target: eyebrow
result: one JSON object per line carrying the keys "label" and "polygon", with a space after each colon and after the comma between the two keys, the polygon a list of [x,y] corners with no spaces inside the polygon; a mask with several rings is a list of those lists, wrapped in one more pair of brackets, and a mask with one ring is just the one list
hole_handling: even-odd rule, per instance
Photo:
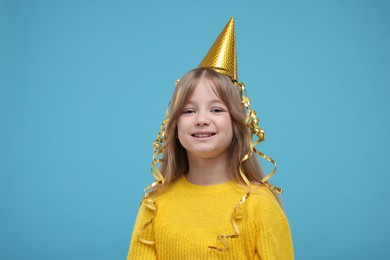
{"label": "eyebrow", "polygon": [[[207,103],[212,104],[216,103],[221,104],[225,106],[225,103],[218,99],[213,99],[215,100],[211,100],[211,101]],[[196,104],[196,102],[192,100],[188,100],[190,101],[186,102],[186,104]]]}

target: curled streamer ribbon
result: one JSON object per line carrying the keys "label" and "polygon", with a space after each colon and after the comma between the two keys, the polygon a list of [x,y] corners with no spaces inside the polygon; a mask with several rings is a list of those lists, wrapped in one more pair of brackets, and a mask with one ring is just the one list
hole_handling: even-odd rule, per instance
{"label": "curled streamer ribbon", "polygon": [[[138,230],[138,238],[141,242],[146,244],[153,245],[155,242],[151,240],[144,239],[141,234],[144,230],[151,226],[154,220],[156,213],[157,209],[157,205],[155,201],[150,197],[155,193],[159,190],[159,189],[165,182],[165,180],[159,169],[157,165],[161,162],[161,158],[157,158],[165,151],[166,134],[166,130],[169,119],[169,111],[167,108],[166,113],[166,117],[163,121],[160,127],[160,131],[157,135],[156,139],[153,143],[154,152],[152,160],[152,166],[151,171],[152,175],[156,180],[144,189],[144,194],[142,202],[151,210],[154,212],[153,217]],[[174,104],[174,107],[176,107],[177,101],[180,94],[181,89],[179,88],[177,92]],[[180,80],[176,80],[175,82],[176,88]]]}
{"label": "curled streamer ribbon", "polygon": [[247,112],[246,123],[252,132],[252,136],[255,135],[258,139],[254,143],[251,136],[250,141],[250,150],[249,154],[245,155],[242,161],[243,162],[251,156],[253,151],[254,152],[261,157],[274,165],[274,169],[261,180],[261,183],[268,188],[273,190],[279,194],[283,192],[281,188],[274,186],[268,183],[268,180],[275,174],[276,170],[276,162],[270,157],[262,153],[255,148],[256,145],[265,140],[265,136],[264,131],[259,125],[260,120],[257,116],[255,111],[251,109],[250,104],[251,106],[250,99],[246,95],[246,91],[245,84],[241,82],[236,82],[236,84],[239,88],[241,92],[242,98],[242,105],[246,108]]}
{"label": "curled streamer ribbon", "polygon": [[156,140],[153,143],[154,152],[152,160],[152,165],[151,172],[156,181],[147,186],[144,190],[144,194],[142,202],[151,210],[153,211],[153,217],[138,230],[138,240],[145,244],[153,245],[155,242],[151,240],[144,239],[141,234],[143,231],[153,224],[157,209],[157,205],[155,201],[150,197],[157,192],[160,187],[164,184],[165,180],[158,167],[157,164],[161,162],[161,159],[157,157],[162,154],[165,149],[166,132],[166,128],[169,121],[168,114],[168,110],[166,111],[166,117],[163,121],[160,127],[160,131],[157,136]]}
{"label": "curled streamer ribbon", "polygon": [[[251,109],[251,103],[249,98],[247,97],[244,83],[235,81],[235,85],[239,88],[241,94],[242,104],[245,108],[247,113],[246,120],[246,124],[249,128],[251,130],[251,134],[249,140],[249,151],[241,160],[241,164],[252,156],[254,152],[261,157],[268,161],[274,165],[274,169],[261,180],[261,184],[268,188],[273,190],[280,194],[283,190],[279,188],[272,185],[267,182],[276,172],[276,162],[270,157],[262,153],[255,148],[256,145],[265,140],[264,130],[258,125],[260,121],[257,117],[255,111]],[[235,207],[232,214],[231,219],[232,225],[236,234],[224,235],[218,235],[217,240],[221,243],[223,247],[209,246],[209,250],[210,249],[220,252],[226,252],[229,248],[229,244],[227,239],[239,238],[240,230],[236,221],[243,218],[242,206],[250,195],[251,191],[251,187],[250,182],[245,175],[241,166],[240,165],[239,172],[241,177],[248,189],[248,192],[241,198],[239,202]],[[253,136],[256,136],[258,139],[253,143]]]}

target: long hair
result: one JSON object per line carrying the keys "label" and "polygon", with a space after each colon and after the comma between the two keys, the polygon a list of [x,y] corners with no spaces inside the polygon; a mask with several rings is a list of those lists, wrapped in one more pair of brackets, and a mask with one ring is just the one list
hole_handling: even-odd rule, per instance
{"label": "long hair", "polygon": [[168,113],[169,121],[166,130],[166,146],[162,157],[160,170],[165,180],[165,184],[172,183],[182,175],[187,173],[189,169],[187,154],[185,149],[181,144],[177,137],[177,121],[184,107],[201,78],[202,79],[209,81],[215,93],[226,106],[231,116],[233,128],[233,137],[228,154],[228,171],[229,177],[239,183],[244,184],[239,172],[240,165],[245,175],[251,183],[255,183],[260,184],[262,179],[264,178],[264,174],[255,156],[251,156],[241,164],[241,159],[250,152],[250,143],[251,133],[245,121],[246,117],[246,112],[242,103],[240,91],[230,78],[211,69],[207,68],[198,68],[190,71],[182,77],[176,87],[171,100]]}
{"label": "long hair", "polygon": [[[227,250],[227,238],[237,238],[240,232],[235,220],[239,209],[249,196],[251,192],[250,186],[253,184],[263,185],[270,187],[268,183],[263,183],[264,174],[253,153],[252,140],[252,133],[247,124],[247,110],[243,104],[242,89],[235,85],[230,78],[211,69],[207,68],[197,68],[184,75],[177,85],[173,94],[168,111],[167,119],[163,123],[161,127],[162,132],[159,133],[153,162],[153,168],[158,161],[161,166],[155,176],[157,180],[146,188],[143,200],[148,208],[154,211],[154,216],[138,230],[139,238],[140,241],[147,244],[154,244],[154,241],[143,238],[141,233],[152,224],[156,214],[157,209],[157,205],[153,198],[165,190],[167,186],[189,171],[189,165],[186,150],[181,144],[177,137],[177,121],[182,111],[195,89],[201,79],[209,82],[214,92],[227,108],[231,117],[233,129],[233,137],[228,152],[227,168],[229,177],[237,183],[239,187],[248,189],[244,197],[243,196],[234,209],[231,218],[232,224],[235,230],[235,234],[225,235],[218,235],[217,239],[225,246],[220,248],[213,246],[209,246],[210,249],[222,252]],[[270,189],[279,203],[281,202],[274,190]],[[155,156],[159,155],[163,150],[162,159],[156,159]],[[165,146],[161,147],[163,139],[165,142]]]}

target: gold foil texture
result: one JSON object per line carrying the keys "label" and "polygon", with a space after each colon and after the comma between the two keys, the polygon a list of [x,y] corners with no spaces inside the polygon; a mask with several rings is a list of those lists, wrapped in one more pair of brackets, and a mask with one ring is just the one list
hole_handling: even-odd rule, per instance
{"label": "gold foil texture", "polygon": [[234,18],[232,17],[226,25],[202,61],[198,67],[201,68],[211,68],[222,74],[229,76],[233,81],[238,81],[237,63],[236,54],[236,48],[234,26]]}

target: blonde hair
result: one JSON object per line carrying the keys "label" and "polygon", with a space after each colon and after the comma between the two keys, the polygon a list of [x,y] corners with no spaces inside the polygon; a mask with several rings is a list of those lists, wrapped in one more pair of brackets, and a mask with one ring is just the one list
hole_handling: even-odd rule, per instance
{"label": "blonde hair", "polygon": [[240,90],[233,82],[230,78],[209,68],[198,68],[190,71],[182,77],[176,87],[171,100],[168,114],[169,120],[166,131],[166,145],[163,153],[160,170],[165,180],[165,184],[172,183],[182,175],[187,173],[189,169],[188,161],[186,151],[177,138],[177,121],[184,107],[201,78],[202,79],[208,80],[216,94],[227,107],[231,117],[233,126],[233,139],[229,149],[228,160],[229,177],[239,183],[245,184],[240,175],[239,170],[240,165],[249,182],[260,184],[264,178],[264,174],[255,156],[251,156],[241,164],[241,159],[250,152],[250,142],[251,134],[250,130],[246,124],[246,111],[242,103]]}
{"label": "blonde hair", "polygon": [[[258,125],[258,120],[254,111],[250,109],[250,103],[248,98],[243,95],[244,87],[243,83],[234,82],[228,77],[209,68],[197,68],[184,75],[177,85],[173,94],[167,114],[167,118],[162,122],[161,131],[154,143],[155,151],[152,164],[152,174],[157,180],[146,188],[143,200],[147,206],[156,213],[157,209],[157,205],[153,198],[162,192],[170,184],[189,171],[189,165],[186,150],[181,144],[177,137],[177,121],[182,112],[183,108],[201,79],[209,82],[214,92],[227,108],[231,118],[233,129],[233,137],[228,153],[228,163],[227,167],[229,177],[238,184],[243,184],[238,186],[248,190],[235,207],[233,211],[231,220],[236,234],[224,235],[218,235],[217,238],[225,247],[208,246],[211,249],[223,252],[228,248],[226,239],[231,238],[237,238],[240,232],[235,220],[241,218],[240,212],[241,206],[249,196],[251,192],[251,183],[259,185],[263,185],[270,189],[279,203],[281,203],[275,191],[280,189],[269,184],[268,180],[272,175],[276,169],[276,163],[269,157],[256,150],[253,146],[260,141],[264,140],[262,129]],[[274,164],[274,170],[266,178],[253,152],[254,152]],[[146,244],[154,244],[154,241],[142,238],[141,233],[153,223],[154,217],[153,217],[141,227],[138,232],[140,241]],[[252,141],[253,133],[260,139],[254,143]],[[162,159],[155,158],[162,152]],[[160,162],[160,169],[155,165]],[[251,120],[247,116],[252,115]]]}

